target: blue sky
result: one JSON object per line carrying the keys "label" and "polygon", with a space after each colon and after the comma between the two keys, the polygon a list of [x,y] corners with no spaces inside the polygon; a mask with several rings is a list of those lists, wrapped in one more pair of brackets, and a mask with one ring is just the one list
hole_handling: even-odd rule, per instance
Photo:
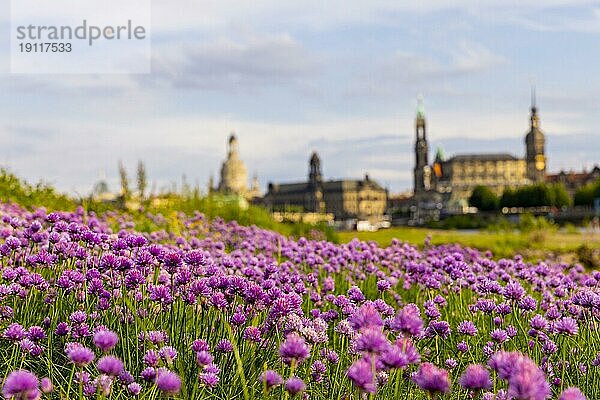
{"label": "blue sky", "polygon": [[264,0],[255,5],[231,1],[153,0],[151,75],[16,75],[8,73],[9,12],[5,1],[0,8],[0,164],[31,181],[45,180],[65,191],[85,194],[103,174],[113,189],[117,189],[117,163],[121,159],[133,175],[138,158],[145,161],[151,180],[157,189],[179,181],[184,173],[188,181],[205,187],[210,175],[217,177],[229,132],[238,133],[242,155],[251,174],[256,173],[264,189],[268,182],[305,179],[310,151],[315,150],[321,154],[324,175],[329,178],[372,176],[394,192],[411,189],[413,129],[417,93],[424,93],[432,154],[441,145],[448,155],[473,151],[507,151],[521,156],[524,152],[523,137],[528,127],[531,79],[536,81],[542,126],[547,135],[549,170],[589,168],[600,161],[600,151],[592,143],[600,140],[600,78],[600,1],[441,1],[413,2],[380,0],[362,1]]}

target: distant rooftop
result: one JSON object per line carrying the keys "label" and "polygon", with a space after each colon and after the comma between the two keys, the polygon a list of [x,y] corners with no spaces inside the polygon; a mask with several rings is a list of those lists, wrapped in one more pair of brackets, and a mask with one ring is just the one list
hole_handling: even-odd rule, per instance
{"label": "distant rooftop", "polygon": [[459,154],[452,157],[448,160],[449,162],[456,161],[460,162],[473,161],[505,161],[518,160],[518,158],[511,154],[507,153],[481,153],[479,154]]}
{"label": "distant rooftop", "polygon": [[[356,189],[361,186],[369,186],[373,188],[383,190],[383,188],[375,181],[366,178],[362,180],[358,179],[351,179],[322,181],[323,189],[327,191],[338,191]],[[298,183],[280,183],[282,184],[273,183],[273,190],[280,193],[303,193],[309,189],[309,182],[300,182]]]}

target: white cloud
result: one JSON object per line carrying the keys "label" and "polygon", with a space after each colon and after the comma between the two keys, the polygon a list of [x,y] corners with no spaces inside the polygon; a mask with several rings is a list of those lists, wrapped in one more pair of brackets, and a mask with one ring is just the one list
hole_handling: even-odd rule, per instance
{"label": "white cloud", "polygon": [[287,0],[283,2],[279,0],[263,0],[259,2],[242,2],[235,0],[205,0],[200,2],[196,0],[154,0],[153,5],[154,22],[152,27],[158,32],[162,31],[170,32],[184,28],[208,30],[221,30],[251,23],[255,26],[282,26],[321,31],[343,26],[376,24],[392,26],[398,23],[398,18],[410,14],[415,15],[453,10],[461,10],[477,16],[486,15],[491,19],[499,15],[536,12],[551,8],[574,7],[595,4],[595,0],[546,0],[542,2],[538,0],[489,0],[475,2],[471,0],[432,0],[416,2],[392,0],[351,1],[345,0]]}
{"label": "white cloud", "polygon": [[481,44],[465,41],[461,41],[458,46],[458,48],[452,55],[453,63],[447,68],[446,73],[475,73],[499,66],[507,61],[503,56],[495,53]]}
{"label": "white cloud", "polygon": [[377,96],[387,96],[395,94],[402,90],[420,91],[424,89],[435,88],[431,91],[450,93],[452,89],[449,85],[451,78],[460,77],[484,72],[497,67],[507,62],[504,56],[495,53],[484,45],[463,40],[458,43],[455,48],[447,49],[446,53],[436,58],[430,55],[418,54],[401,50],[397,51],[391,56],[386,59],[380,60],[369,73],[364,73],[356,79],[348,91],[350,95],[358,95],[371,94]]}
{"label": "white cloud", "polygon": [[600,8],[594,8],[590,10],[585,10],[579,18],[576,18],[562,15],[559,13],[554,14],[528,15],[517,15],[509,17],[509,21],[517,25],[533,31],[544,32],[569,32],[592,33],[600,33]]}
{"label": "white cloud", "polygon": [[246,35],[243,39],[232,39],[228,37],[221,37],[210,43],[194,42],[187,42],[155,48],[152,80],[165,83],[171,86],[208,89],[223,89],[235,91],[249,87],[255,88],[290,83],[297,83],[299,79],[315,72],[316,62],[314,55],[288,34],[265,36]]}

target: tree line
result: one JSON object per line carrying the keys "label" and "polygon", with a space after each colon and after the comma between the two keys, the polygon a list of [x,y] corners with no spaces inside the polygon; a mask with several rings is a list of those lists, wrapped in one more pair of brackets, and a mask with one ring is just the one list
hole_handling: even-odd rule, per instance
{"label": "tree line", "polygon": [[582,187],[575,193],[574,198],[574,204],[578,206],[593,206],[594,202],[594,199],[600,198],[600,178],[598,180],[592,183],[586,185]]}
{"label": "tree line", "polygon": [[469,199],[469,205],[476,207],[481,211],[496,211],[505,207],[536,207],[547,206],[560,208],[572,205],[572,201],[563,184],[551,184],[541,183],[521,187],[513,189],[509,188],[505,189],[502,195],[499,196],[487,186],[476,186],[473,191]]}

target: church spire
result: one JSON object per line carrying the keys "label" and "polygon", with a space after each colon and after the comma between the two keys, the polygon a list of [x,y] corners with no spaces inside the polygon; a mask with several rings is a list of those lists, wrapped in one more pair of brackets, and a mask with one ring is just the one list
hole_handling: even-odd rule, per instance
{"label": "church spire", "polygon": [[415,157],[414,180],[414,194],[421,193],[428,190],[429,184],[426,176],[429,168],[428,163],[428,147],[426,131],[426,126],[425,113],[423,105],[423,96],[419,95],[417,98],[417,114],[415,122]]}
{"label": "church spire", "polygon": [[545,178],[546,167],[545,144],[545,136],[540,128],[540,119],[538,113],[536,101],[536,88],[534,83],[532,83],[531,90],[531,106],[530,129],[525,138],[526,150],[527,176],[533,182],[543,182]]}
{"label": "church spire", "polygon": [[425,117],[425,111],[423,103],[423,95],[421,94],[420,93],[417,97],[417,118],[420,119],[424,119]]}
{"label": "church spire", "polygon": [[539,129],[540,125],[540,122],[539,117],[537,113],[536,96],[536,88],[535,83],[532,83],[531,88],[531,113],[530,120],[531,124],[531,129]]}

